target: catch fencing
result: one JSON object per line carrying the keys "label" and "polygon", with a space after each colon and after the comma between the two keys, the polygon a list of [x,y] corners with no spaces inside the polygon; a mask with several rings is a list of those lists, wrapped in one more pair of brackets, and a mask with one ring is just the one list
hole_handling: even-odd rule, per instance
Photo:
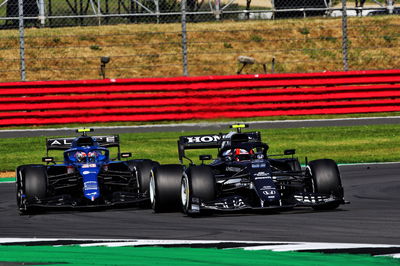
{"label": "catch fencing", "polygon": [[234,118],[301,115],[337,114],[384,112],[400,111],[400,70],[388,70],[386,71],[364,71],[330,72],[303,74],[272,74],[165,78],[100,80],[78,81],[22,82],[0,84],[0,126],[18,126],[79,123],[176,120],[227,118]]}
{"label": "catch fencing", "polygon": [[[23,12],[28,26],[45,27],[54,27],[100,25],[148,23],[168,23],[181,21],[181,0],[176,0],[0,0],[0,28],[18,28],[19,16],[19,2],[23,2]],[[185,0],[190,22],[217,21],[235,19],[243,20],[252,19],[272,19],[319,16],[341,16],[342,0],[220,0]],[[391,13],[397,13],[395,0],[376,0],[372,1],[360,0],[354,0],[348,6],[350,15],[366,16],[372,12]]]}
{"label": "catch fencing", "polygon": [[[301,73],[308,72],[377,69],[400,69],[400,57],[397,52],[400,47],[400,37],[399,1],[386,0],[346,2],[348,0],[246,0],[185,0],[0,0],[0,45],[0,82],[46,80],[84,80],[102,78],[126,78],[218,75],[233,75],[243,66],[238,60],[239,56],[250,56],[256,63],[247,65],[241,73]],[[393,13],[393,16],[375,16]],[[109,58],[103,62],[100,58]]]}

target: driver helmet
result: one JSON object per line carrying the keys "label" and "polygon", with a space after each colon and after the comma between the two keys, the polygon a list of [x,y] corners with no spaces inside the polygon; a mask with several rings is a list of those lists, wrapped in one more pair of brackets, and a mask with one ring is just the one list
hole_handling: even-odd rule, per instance
{"label": "driver helmet", "polygon": [[99,154],[95,151],[92,151],[88,153],[88,157],[90,162],[94,162],[96,159],[98,155]]}
{"label": "driver helmet", "polygon": [[75,157],[78,162],[82,162],[84,161],[86,157],[86,153],[82,151],[78,151],[77,153],[76,151]]}
{"label": "driver helmet", "polygon": [[234,151],[234,156],[236,161],[240,161],[249,160],[251,159],[251,156],[255,154],[253,150],[247,151],[246,149],[242,149],[236,148]]}
{"label": "driver helmet", "polygon": [[249,155],[249,152],[247,150],[243,149],[236,148],[234,152],[235,155]]}
{"label": "driver helmet", "polygon": [[252,151],[248,152],[247,150],[238,148],[236,148],[232,150],[231,149],[226,151],[221,155],[224,157],[229,157],[229,158],[233,157],[236,161],[249,160],[252,153]]}

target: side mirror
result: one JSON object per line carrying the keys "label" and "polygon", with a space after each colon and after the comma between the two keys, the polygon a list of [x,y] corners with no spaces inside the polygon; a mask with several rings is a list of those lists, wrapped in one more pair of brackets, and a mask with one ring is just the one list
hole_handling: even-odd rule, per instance
{"label": "side mirror", "polygon": [[296,150],[294,149],[286,149],[288,150],[284,150],[284,155],[294,155]]}
{"label": "side mirror", "polygon": [[121,153],[120,156],[122,158],[128,158],[132,157],[132,153],[130,152],[126,152],[128,153]]}
{"label": "side mirror", "polygon": [[212,156],[210,155],[200,155],[199,158],[202,162],[206,160],[211,160],[212,158]]}
{"label": "side mirror", "polygon": [[49,163],[54,162],[54,157],[42,157],[42,162],[44,162]]}

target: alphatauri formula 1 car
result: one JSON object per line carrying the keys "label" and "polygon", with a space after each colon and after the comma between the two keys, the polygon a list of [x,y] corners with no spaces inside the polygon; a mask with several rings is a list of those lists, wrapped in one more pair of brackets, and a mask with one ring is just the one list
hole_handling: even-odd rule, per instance
{"label": "alphatauri formula 1 car", "polygon": [[[306,162],[306,168],[302,169],[298,159],[294,158],[295,150],[285,150],[284,154],[276,156],[267,153],[268,145],[262,142],[260,132],[242,132],[241,129],[246,125],[233,125],[237,130],[226,134],[187,136],[181,136],[178,141],[179,158],[182,164],[159,165],[152,170],[150,178],[150,198],[154,212],[160,212],[181,209],[188,215],[194,216],[206,211],[235,211],[251,209],[256,210],[268,209],[281,210],[301,206],[307,206],[319,210],[328,210],[337,208],[340,204],[344,204],[344,194],[339,171],[336,163],[329,159],[323,159]],[[207,165],[203,161],[211,159],[211,155],[200,155],[201,165],[195,165],[185,154],[186,149],[209,149],[218,148],[218,158]],[[183,159],[188,159],[190,163],[188,166],[183,165]]]}
{"label": "alphatauri formula 1 car", "polygon": [[[146,159],[141,159],[121,161],[121,158],[129,158],[132,153],[120,153],[119,135],[105,136],[89,136],[85,133],[92,129],[80,129],[81,136],[74,138],[58,138],[46,139],[47,156],[41,159],[47,164],[32,164],[19,166],[16,170],[17,204],[21,214],[30,214],[41,208],[74,208],[124,205],[149,201],[149,184],[150,170],[159,163]],[[49,150],[63,150],[63,163],[56,163],[53,157],[49,157]],[[110,158],[110,147],[118,147],[118,153],[115,159]]]}

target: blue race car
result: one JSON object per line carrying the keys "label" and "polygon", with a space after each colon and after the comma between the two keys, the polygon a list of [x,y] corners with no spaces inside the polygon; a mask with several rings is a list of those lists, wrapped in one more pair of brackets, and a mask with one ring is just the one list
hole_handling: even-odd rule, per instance
{"label": "blue race car", "polygon": [[[148,159],[140,159],[121,161],[121,158],[130,158],[132,153],[120,153],[119,135],[105,136],[87,136],[87,132],[94,131],[90,129],[79,129],[81,136],[74,138],[54,138],[46,140],[47,156],[41,159],[47,165],[33,164],[19,166],[16,170],[17,204],[21,214],[29,214],[46,207],[57,208],[105,207],[110,206],[149,202],[149,181],[151,169],[160,164]],[[49,150],[64,150],[64,163],[57,164],[53,157],[49,157]],[[110,147],[118,148],[117,159],[110,158]]]}

